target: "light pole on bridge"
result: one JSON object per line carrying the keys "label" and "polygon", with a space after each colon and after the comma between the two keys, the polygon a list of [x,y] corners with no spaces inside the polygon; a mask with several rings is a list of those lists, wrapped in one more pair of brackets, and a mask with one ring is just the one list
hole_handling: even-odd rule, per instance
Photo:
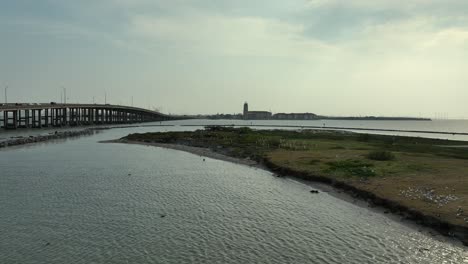
{"label": "light pole on bridge", "polygon": [[4,90],[5,90],[5,104],[7,104],[7,100],[8,102],[7,97],[8,86],[6,86]]}
{"label": "light pole on bridge", "polygon": [[66,93],[66,88],[62,86],[63,91],[64,95],[64,99],[63,97],[64,101],[63,99],[65,105],[66,103],[66,98],[67,100]]}

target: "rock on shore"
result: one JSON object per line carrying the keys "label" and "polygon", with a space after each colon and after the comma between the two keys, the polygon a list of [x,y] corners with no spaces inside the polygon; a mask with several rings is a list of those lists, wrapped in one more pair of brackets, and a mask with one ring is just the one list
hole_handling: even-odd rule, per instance
{"label": "rock on shore", "polygon": [[8,140],[0,142],[0,148],[6,148],[4,147],[23,145],[28,144],[49,141],[47,140],[60,139],[74,137],[94,134],[98,130],[94,129],[83,129],[85,130],[73,131],[62,131],[58,132],[58,131],[53,132],[46,135],[42,135],[25,137],[18,137],[12,138]]}

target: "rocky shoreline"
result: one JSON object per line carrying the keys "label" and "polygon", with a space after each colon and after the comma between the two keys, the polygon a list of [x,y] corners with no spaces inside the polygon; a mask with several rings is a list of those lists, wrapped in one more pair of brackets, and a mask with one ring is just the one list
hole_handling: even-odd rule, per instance
{"label": "rocky shoreline", "polygon": [[92,135],[102,130],[122,128],[142,127],[149,126],[174,126],[172,125],[123,125],[121,126],[104,126],[100,127],[98,126],[85,128],[80,130],[64,130],[67,128],[62,128],[63,131],[59,131],[59,130],[51,132],[45,135],[23,136],[15,136],[3,141],[0,141],[0,149],[2,148],[23,145],[42,142],[45,142],[49,140],[62,139],[81,136]]}
{"label": "rocky shoreline", "polygon": [[409,208],[397,202],[380,197],[371,192],[359,189],[346,183],[330,179],[326,177],[310,175],[309,173],[298,171],[283,167],[279,167],[266,158],[262,158],[258,160],[242,159],[229,156],[229,152],[209,148],[199,147],[195,147],[183,144],[172,144],[138,141],[132,141],[124,139],[119,139],[101,142],[104,143],[117,143],[134,144],[161,147],[183,151],[198,155],[205,156],[210,158],[232,162],[249,166],[254,166],[269,170],[279,176],[286,176],[295,178],[310,182],[322,183],[340,190],[357,199],[368,202],[371,206],[378,206],[384,208],[386,211],[399,216],[403,219],[409,220],[415,223],[432,229],[445,236],[449,236],[461,241],[463,245],[468,246],[468,228],[463,226],[454,225],[443,221],[432,216],[426,215],[412,208]]}
{"label": "rocky shoreline", "polygon": [[5,141],[0,142],[0,148],[3,148],[28,144],[44,142],[51,140],[68,138],[75,137],[91,135],[96,133],[103,128],[98,129],[94,128],[85,129],[76,131],[59,131],[51,132],[47,135],[27,136],[20,136],[11,138]]}

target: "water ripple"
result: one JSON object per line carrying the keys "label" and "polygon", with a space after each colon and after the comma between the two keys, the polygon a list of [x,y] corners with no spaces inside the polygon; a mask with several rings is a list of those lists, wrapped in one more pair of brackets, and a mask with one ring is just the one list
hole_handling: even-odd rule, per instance
{"label": "water ripple", "polygon": [[110,138],[114,132],[107,132],[89,139],[85,138],[54,145],[42,145],[22,150],[0,151],[0,165],[2,172],[0,179],[0,263],[468,263],[466,248],[426,235],[384,216],[326,194],[310,195],[309,188],[303,184],[273,177],[269,172],[209,159],[203,162],[201,157],[177,151],[139,146],[95,144],[107,133]]}

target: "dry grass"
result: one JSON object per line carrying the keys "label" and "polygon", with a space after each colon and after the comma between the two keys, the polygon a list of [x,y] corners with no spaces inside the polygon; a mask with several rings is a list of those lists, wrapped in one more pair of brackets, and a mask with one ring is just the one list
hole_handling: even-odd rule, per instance
{"label": "dry grass", "polygon": [[[396,201],[410,208],[414,208],[421,212],[447,221],[454,224],[468,226],[468,162],[462,159],[448,158],[425,154],[417,155],[413,153],[398,153],[395,161],[372,161],[366,160],[366,162],[374,164],[373,168],[376,172],[375,177],[353,177],[338,173],[327,173],[328,162],[333,161],[352,159],[364,160],[366,151],[359,150],[297,151],[283,150],[279,149],[270,152],[266,155],[274,164],[317,175],[338,179],[358,188],[374,193],[380,197]],[[459,208],[465,212],[457,216]],[[427,198],[436,198],[431,201]],[[439,198],[439,202],[433,201]],[[426,197],[420,193],[427,194]]]}

